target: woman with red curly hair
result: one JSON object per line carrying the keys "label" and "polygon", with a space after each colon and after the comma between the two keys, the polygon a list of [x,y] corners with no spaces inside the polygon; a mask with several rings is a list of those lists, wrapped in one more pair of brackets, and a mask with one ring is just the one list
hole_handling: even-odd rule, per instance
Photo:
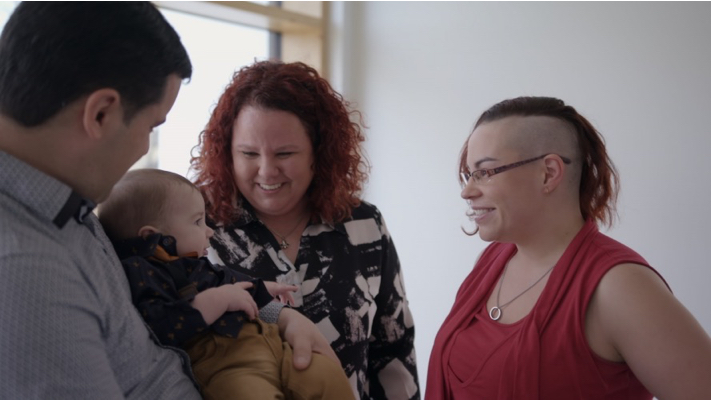
{"label": "woman with red curly hair", "polygon": [[364,138],[359,122],[361,116],[313,69],[304,64],[263,61],[243,68],[237,72],[221,97],[196,148],[200,151],[192,160],[192,169],[197,173],[195,182],[206,198],[208,215],[214,230],[209,258],[214,262],[258,278],[296,285],[295,308],[315,323],[334,349],[351,383],[356,399],[420,399],[414,349],[414,326],[405,292],[398,256],[382,216],[376,207],[361,200],[360,196],[369,168],[360,148]]}
{"label": "woman with red curly hair", "polygon": [[616,170],[605,149],[603,138],[582,115],[559,99],[543,97],[523,97],[502,101],[481,114],[460,155],[461,196],[468,202],[470,215],[482,240],[491,241],[460,288],[451,311],[439,331],[430,358],[426,395],[427,400],[462,399],[563,399],[652,400],[653,394],[662,399],[711,399],[711,340],[694,318],[672,294],[662,277],[636,252],[598,231],[598,224],[610,225],[614,216],[618,184]]}

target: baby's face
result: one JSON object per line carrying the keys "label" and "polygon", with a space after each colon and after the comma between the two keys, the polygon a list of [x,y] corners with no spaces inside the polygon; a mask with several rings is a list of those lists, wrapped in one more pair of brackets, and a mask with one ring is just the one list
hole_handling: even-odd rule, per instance
{"label": "baby's face", "polygon": [[207,249],[210,245],[209,240],[215,232],[205,224],[205,204],[202,195],[195,189],[187,185],[172,185],[169,201],[165,211],[166,221],[159,227],[162,234],[172,236],[176,239],[178,256],[184,256],[194,252],[200,257],[207,255]]}

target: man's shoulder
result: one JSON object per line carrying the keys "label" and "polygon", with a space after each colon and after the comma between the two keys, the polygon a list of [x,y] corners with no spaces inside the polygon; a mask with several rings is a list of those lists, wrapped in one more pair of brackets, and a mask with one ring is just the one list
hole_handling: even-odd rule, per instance
{"label": "man's shoulder", "polygon": [[101,240],[100,235],[92,236],[90,229],[72,219],[61,229],[45,216],[36,214],[13,199],[7,197],[0,193],[0,260],[0,268],[15,268],[22,264],[28,273],[32,271],[36,274],[61,274],[66,276],[70,275],[83,274],[92,269],[97,263],[104,264],[105,257],[104,250],[92,239]]}
{"label": "man's shoulder", "polygon": [[17,203],[0,194],[0,220],[3,222],[0,225],[0,258],[8,253],[17,254],[26,252],[37,253],[46,253],[54,251],[62,247],[56,239],[57,231],[56,227],[34,214]]}
{"label": "man's shoulder", "polygon": [[61,232],[52,225],[45,222],[30,213],[23,212],[0,197],[0,269],[3,279],[0,279],[0,290],[4,299],[21,299],[25,296],[32,296],[34,308],[42,302],[31,295],[39,288],[52,288],[53,292],[60,291],[65,292],[65,288],[55,286],[64,280],[74,281],[80,276],[76,264],[75,256],[60,236]]}

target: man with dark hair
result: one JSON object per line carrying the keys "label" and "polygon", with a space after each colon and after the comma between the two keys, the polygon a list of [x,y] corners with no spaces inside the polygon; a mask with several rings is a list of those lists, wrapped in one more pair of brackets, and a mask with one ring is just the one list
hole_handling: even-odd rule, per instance
{"label": "man with dark hair", "polygon": [[[164,122],[184,79],[191,78],[191,62],[176,32],[152,4],[144,2],[23,2],[15,9],[0,37],[0,316],[0,399],[105,399],[128,398],[155,399],[199,399],[185,352],[160,345],[133,307],[124,270],[91,209],[107,197],[115,183],[148,149],[151,130]],[[294,347],[294,357],[308,366],[312,350],[321,353],[333,352],[315,326],[297,312],[277,305],[260,310],[260,318],[278,323],[281,335]]]}
{"label": "man with dark hair", "polygon": [[111,398],[194,399],[200,398],[182,354],[158,345],[132,306],[125,275],[92,210],[95,204],[105,199],[122,174],[148,150],[150,132],[165,119],[176,98],[183,79],[191,77],[192,65],[179,37],[154,6],[144,2],[109,3],[22,2],[9,19],[0,38],[0,234],[0,377],[0,398],[107,399]]}
{"label": "man with dark hair", "polygon": [[20,3],[6,24],[0,42],[0,112],[26,127],[38,126],[56,114],[63,108],[81,97],[101,88],[114,88],[120,95],[126,123],[144,106],[159,102],[165,90],[168,75],[174,74],[183,79],[191,77],[191,63],[178,35],[157,10],[149,4],[138,2],[129,5],[106,2],[87,2],[80,4],[69,2],[34,4]]}

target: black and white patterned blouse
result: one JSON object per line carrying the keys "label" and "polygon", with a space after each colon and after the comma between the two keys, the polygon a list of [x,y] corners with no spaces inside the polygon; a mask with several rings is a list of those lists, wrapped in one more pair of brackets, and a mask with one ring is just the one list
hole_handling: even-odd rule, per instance
{"label": "black and white patterned blouse", "polygon": [[345,222],[336,224],[310,223],[303,232],[297,257],[293,264],[282,251],[274,237],[249,208],[232,225],[216,227],[208,257],[212,262],[225,265],[245,274],[265,280],[297,285],[300,290],[293,295],[296,301],[295,308],[311,319],[330,342],[342,364],[358,399],[420,399],[414,344],[414,324],[408,305],[397,253],[381,214],[375,206],[363,202]]}

